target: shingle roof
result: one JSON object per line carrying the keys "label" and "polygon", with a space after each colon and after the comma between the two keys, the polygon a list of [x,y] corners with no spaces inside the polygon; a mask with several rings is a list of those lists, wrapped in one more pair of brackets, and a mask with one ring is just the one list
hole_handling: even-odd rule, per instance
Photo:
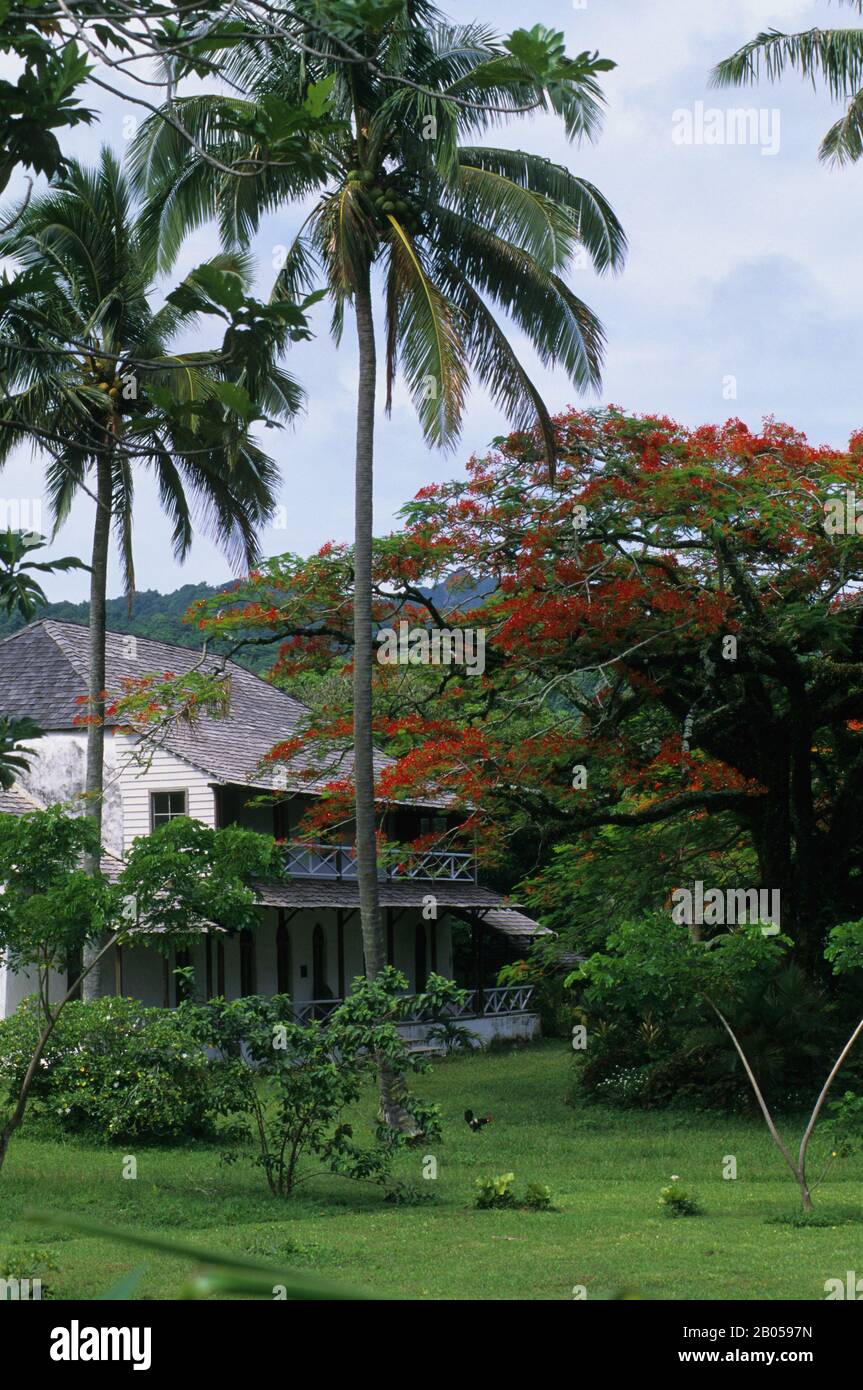
{"label": "shingle roof", "polygon": [[[429,895],[434,895],[439,910],[465,911],[479,915],[484,923],[516,940],[547,934],[547,930],[515,908],[504,905],[500,894],[476,884],[453,883],[440,880],[420,881],[388,881],[379,883],[379,898],[382,907],[422,907]],[[298,877],[284,883],[255,883],[256,897],[263,905],[296,909],[332,908],[359,909],[359,894],[357,881],[345,880],[323,882],[319,879],[305,879]]]}
{"label": "shingle roof", "polygon": [[19,787],[15,786],[7,790],[0,788],[0,813],[22,815],[27,814],[39,808],[38,803]]}
{"label": "shingle roof", "polygon": [[[159,737],[162,746],[220,782],[263,787],[281,786],[273,770],[260,768],[259,763],[275,744],[296,734],[307,707],[232,661],[225,663],[217,655],[202,659],[200,650],[109,631],[106,646],[106,688],[111,696],[122,695],[124,678],[138,678],[155,673],[183,674],[194,668],[206,673],[225,669],[231,680],[230,714],[221,719],[202,714],[193,727],[176,724]],[[7,717],[31,716],[46,732],[74,729],[82,713],[78,700],[86,691],[89,662],[89,632],[86,626],[44,619],[0,642],[0,706]],[[317,778],[305,779],[298,774],[316,766],[312,754],[301,754],[289,764],[287,786],[294,790],[319,791],[328,780],[350,777],[353,756],[349,749],[338,759],[338,766],[321,766]],[[392,761],[379,752],[376,761],[378,772]]]}

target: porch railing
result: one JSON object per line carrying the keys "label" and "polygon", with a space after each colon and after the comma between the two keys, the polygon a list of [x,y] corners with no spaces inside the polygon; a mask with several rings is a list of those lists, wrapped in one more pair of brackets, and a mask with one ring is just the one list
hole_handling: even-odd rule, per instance
{"label": "porch railing", "polygon": [[[450,882],[476,882],[476,868],[474,856],[468,853],[443,850],[407,851],[389,864],[380,866],[378,875],[381,880],[442,880]],[[286,864],[289,875],[334,880],[357,880],[356,850],[353,846],[314,844],[303,842],[290,842],[286,848]]]}
{"label": "porch railing", "polygon": [[[511,986],[486,989],[479,991],[468,991],[463,1004],[447,1006],[438,1016],[422,1009],[408,1010],[404,1017],[403,1022],[431,1022],[440,1019],[493,1017],[528,1011],[534,986]],[[294,1015],[298,1023],[304,1024],[314,1019],[324,1022],[343,1000],[337,999],[303,1001],[294,1006]]]}

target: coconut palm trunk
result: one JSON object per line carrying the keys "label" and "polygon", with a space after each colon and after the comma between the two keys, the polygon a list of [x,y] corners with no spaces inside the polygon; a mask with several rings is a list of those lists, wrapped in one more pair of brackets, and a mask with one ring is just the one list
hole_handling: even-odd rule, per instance
{"label": "coconut palm trunk", "polygon": [[373,980],[386,964],[378,888],[372,718],[372,554],[373,525],[374,423],[376,400],[376,350],[369,268],[367,266],[354,295],[359,359],[355,469],[355,536],[353,614],[354,638],[353,703],[355,802],[355,829],[361,921],[367,976]]}
{"label": "coconut palm trunk", "polygon": [[[93,822],[101,842],[104,782],[104,725],[106,665],[106,609],[108,561],[112,516],[112,455],[108,448],[98,456],[96,467],[96,514],[94,522],[91,569],[89,627],[88,724],[85,795],[85,814]],[[103,994],[103,968],[105,957],[93,961],[101,950],[102,942],[92,941],[85,950],[83,965],[90,968],[83,985],[83,997],[89,1001]],[[85,867],[90,874],[99,871],[99,855],[86,856]]]}
{"label": "coconut palm trunk", "polygon": [[[355,471],[355,530],[353,616],[354,638],[353,706],[355,806],[355,836],[362,936],[367,977],[373,981],[387,963],[378,882],[372,706],[373,673],[372,612],[372,569],[375,413],[377,360],[369,265],[359,278],[354,297],[358,346],[358,381]],[[401,1082],[397,1074],[380,1059],[378,1063],[381,1119],[396,1128],[416,1133],[416,1125],[400,1103]]]}

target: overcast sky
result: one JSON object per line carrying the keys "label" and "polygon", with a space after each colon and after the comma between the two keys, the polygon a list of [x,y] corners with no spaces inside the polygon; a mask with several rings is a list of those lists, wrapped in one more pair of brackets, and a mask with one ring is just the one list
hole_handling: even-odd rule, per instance
{"label": "overcast sky", "polygon": [[[861,395],[863,280],[859,272],[863,166],[831,171],[817,161],[818,142],[840,109],[794,75],[774,87],[716,92],[707,85],[711,66],[760,30],[855,24],[853,11],[818,0],[534,0],[456,0],[441,7],[461,21],[475,16],[504,32],[539,21],[565,31],[570,53],[596,48],[619,64],[603,81],[609,105],[603,135],[593,146],[570,146],[556,122],[543,116],[502,130],[497,143],[538,151],[598,184],[627,229],[631,251],[624,271],[610,279],[576,268],[570,281],[606,324],[608,350],[602,392],[589,403],[613,402],[629,410],[667,413],[689,425],[739,416],[754,427],[768,413],[802,428],[813,442],[842,445],[863,422]],[[288,365],[308,389],[308,408],[294,429],[265,437],[280,465],[287,526],[263,536],[264,552],[309,551],[328,539],[351,539],[355,358],[350,330],[338,351],[326,335],[327,314],[320,314],[316,341],[293,348]],[[471,397],[461,444],[453,454],[432,453],[425,447],[406,396],[398,395],[392,420],[378,420],[376,528],[389,529],[399,505],[427,482],[459,475],[466,459],[506,429],[506,422],[478,390]],[[183,568],[170,557],[169,531],[145,475],[137,497],[136,560],[138,588],[172,589],[185,582],[222,581],[229,571],[220,553],[202,537]],[[91,103],[104,111],[101,124],[65,137],[64,148],[91,160],[103,140],[124,149],[124,121],[133,110],[95,90]],[[261,293],[270,285],[274,248],[293,236],[301,215],[291,210],[268,220],[255,244]],[[0,498],[40,496],[39,461],[21,455],[0,479]],[[577,401],[564,372],[544,373],[517,334],[514,338],[553,411]],[[88,555],[93,505],[84,498],[58,539],[54,552]],[[728,133],[725,112],[740,107],[757,107],[761,124],[755,141],[706,143],[719,128]],[[181,274],[218,248],[209,231],[190,239],[177,270]],[[86,577],[64,576],[45,585],[51,598],[85,598]],[[110,592],[121,588],[115,565]]]}

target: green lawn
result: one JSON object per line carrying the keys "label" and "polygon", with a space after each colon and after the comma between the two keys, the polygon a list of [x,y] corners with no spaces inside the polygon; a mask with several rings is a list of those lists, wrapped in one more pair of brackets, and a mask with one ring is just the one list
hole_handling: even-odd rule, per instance
{"label": "green lawn", "polygon": [[[631,1290],[653,1299],[822,1299],[826,1280],[863,1266],[863,1159],[839,1162],[814,1200],[830,1226],[799,1228],[769,1220],[799,1210],[795,1190],[760,1122],[680,1113],[646,1114],[564,1104],[570,1054],[564,1043],[546,1042],[524,1049],[438,1063],[417,1089],[443,1105],[443,1141],[400,1157],[397,1176],[435,1190],[436,1202],[411,1207],[384,1205],[375,1189],[322,1175],[287,1203],[270,1198],[253,1167],[221,1167],[216,1149],[138,1149],[138,1180],[123,1180],[121,1150],[21,1137],[13,1142],[0,1183],[0,1253],[42,1246],[60,1266],[48,1281],[55,1297],[94,1297],[135,1264],[147,1264],[140,1295],[155,1299],[176,1297],[190,1266],[171,1257],[138,1253],[110,1242],[16,1221],[25,1208],[71,1212],[211,1246],[270,1257],[385,1296],[413,1299],[570,1299],[577,1284],[595,1298]],[[507,1171],[551,1186],[559,1211],[551,1213],[476,1211],[472,1204],[476,1176]],[[698,1192],[707,1213],[699,1218],[668,1219],[657,1206],[659,1190],[673,1173]],[[474,1135],[461,1118],[466,1107],[495,1116],[492,1125]],[[426,1185],[420,1171],[426,1152],[438,1157],[438,1179]],[[738,1179],[722,1180],[724,1156],[737,1156]],[[815,1142],[813,1173],[825,1150]]]}

